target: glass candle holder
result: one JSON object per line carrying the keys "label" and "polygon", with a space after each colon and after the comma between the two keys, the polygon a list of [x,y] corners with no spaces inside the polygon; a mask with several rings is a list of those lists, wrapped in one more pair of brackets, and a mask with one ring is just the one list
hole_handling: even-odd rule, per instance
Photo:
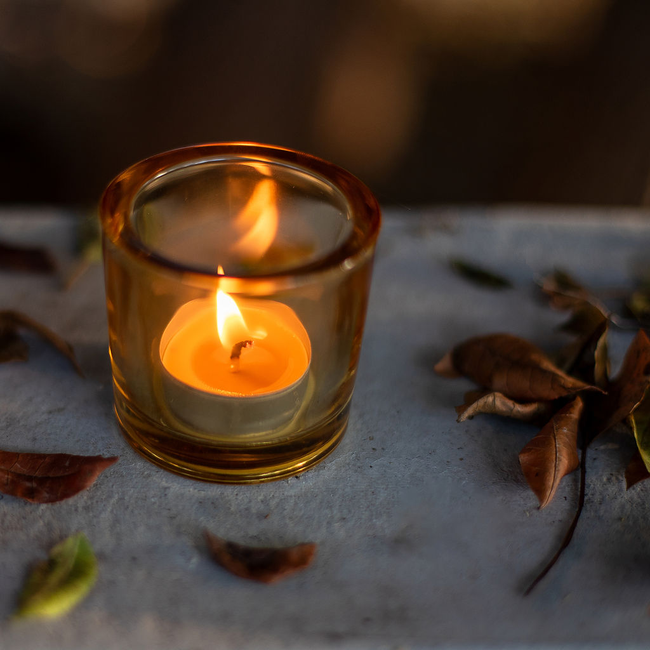
{"label": "glass candle holder", "polygon": [[231,483],[261,482],[287,477],[313,466],[335,449],[346,428],[361,344],[375,246],[380,226],[380,208],[370,191],[348,172],[312,156],[285,149],[248,143],[198,145],[161,154],[131,166],[111,183],[102,197],[101,212],[110,349],[117,420],[129,443],[146,458],[173,472],[202,480]]}

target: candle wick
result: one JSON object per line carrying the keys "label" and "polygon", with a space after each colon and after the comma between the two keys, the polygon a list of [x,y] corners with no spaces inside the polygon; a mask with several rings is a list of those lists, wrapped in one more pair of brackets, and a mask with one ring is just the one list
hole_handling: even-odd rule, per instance
{"label": "candle wick", "polygon": [[250,340],[244,340],[237,343],[232,347],[230,358],[231,363],[230,368],[231,372],[235,372],[239,371],[240,361],[241,354],[243,349],[252,347],[254,342]]}

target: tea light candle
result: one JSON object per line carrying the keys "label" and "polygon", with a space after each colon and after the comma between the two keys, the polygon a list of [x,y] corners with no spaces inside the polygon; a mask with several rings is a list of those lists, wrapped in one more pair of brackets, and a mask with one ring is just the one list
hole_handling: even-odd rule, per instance
{"label": "tea light candle", "polygon": [[165,328],[160,345],[160,354],[163,370],[163,389],[170,408],[175,415],[187,424],[208,434],[233,435],[273,431],[291,421],[300,408],[306,391],[311,357],[311,347],[307,333],[295,313],[286,305],[273,301],[235,299],[219,289],[214,300],[194,300],[180,308]]}

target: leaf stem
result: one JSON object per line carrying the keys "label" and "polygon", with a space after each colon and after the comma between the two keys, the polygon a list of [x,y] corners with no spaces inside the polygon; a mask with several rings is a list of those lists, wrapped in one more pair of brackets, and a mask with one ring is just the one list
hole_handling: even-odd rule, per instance
{"label": "leaf stem", "polygon": [[564,551],[569,545],[572,539],[582,512],[585,500],[586,482],[587,435],[582,431],[580,470],[580,481],[578,502],[575,514],[571,524],[564,537],[560,546],[554,555],[525,591],[523,595],[528,596],[549,572],[557,562]]}

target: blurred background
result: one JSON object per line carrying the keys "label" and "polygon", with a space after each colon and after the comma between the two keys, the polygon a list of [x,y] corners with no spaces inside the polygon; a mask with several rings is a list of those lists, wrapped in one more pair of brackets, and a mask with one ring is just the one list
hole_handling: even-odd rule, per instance
{"label": "blurred background", "polygon": [[342,165],[367,182],[385,205],[443,202],[536,202],[650,205],[650,0],[0,0],[0,202],[91,205],[114,175],[137,160],[171,148],[208,141],[251,140],[308,151]]}

